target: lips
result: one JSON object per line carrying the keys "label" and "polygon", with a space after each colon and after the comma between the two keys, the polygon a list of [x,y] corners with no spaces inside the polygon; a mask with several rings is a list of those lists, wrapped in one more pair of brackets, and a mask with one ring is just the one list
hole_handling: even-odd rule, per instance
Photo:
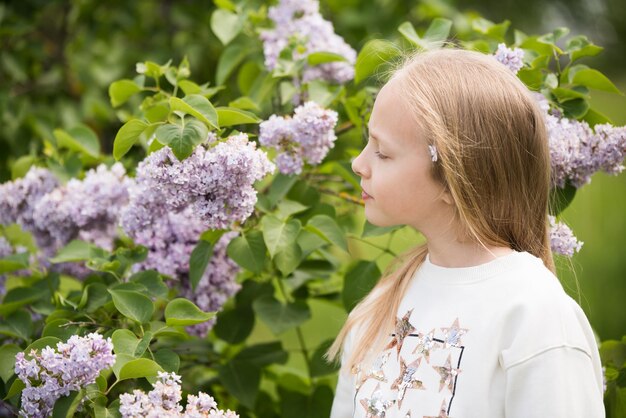
{"label": "lips", "polygon": [[370,199],[373,197],[367,193],[364,189],[362,189],[361,198],[364,200]]}

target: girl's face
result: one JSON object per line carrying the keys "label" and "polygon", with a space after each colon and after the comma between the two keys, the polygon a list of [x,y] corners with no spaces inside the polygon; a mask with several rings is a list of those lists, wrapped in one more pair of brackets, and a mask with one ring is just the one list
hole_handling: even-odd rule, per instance
{"label": "girl's face", "polygon": [[410,225],[427,235],[438,225],[450,221],[451,207],[451,200],[443,185],[432,178],[431,169],[433,163],[426,140],[400,95],[400,83],[393,79],[380,90],[375,101],[369,123],[369,142],[352,164],[353,171],[361,177],[362,196],[365,204],[365,215],[369,222],[377,226]]}

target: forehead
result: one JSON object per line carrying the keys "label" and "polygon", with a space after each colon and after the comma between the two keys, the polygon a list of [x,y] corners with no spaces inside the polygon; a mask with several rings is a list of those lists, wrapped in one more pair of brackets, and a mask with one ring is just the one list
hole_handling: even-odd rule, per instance
{"label": "forehead", "polygon": [[398,80],[394,78],[384,85],[377,95],[370,118],[369,123],[370,134],[383,141],[388,141],[396,143],[405,142],[417,142],[416,140],[419,136],[419,127],[415,120],[415,116],[409,106],[402,92],[403,85]]}

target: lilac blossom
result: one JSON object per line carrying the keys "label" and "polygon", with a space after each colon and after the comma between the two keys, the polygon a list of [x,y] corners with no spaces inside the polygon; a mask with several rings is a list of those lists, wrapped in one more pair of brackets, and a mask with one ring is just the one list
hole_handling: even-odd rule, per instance
{"label": "lilac blossom", "polygon": [[23,229],[32,233],[39,246],[44,248],[50,246],[50,237],[46,232],[38,229],[33,218],[36,205],[43,196],[50,192],[58,186],[58,180],[49,170],[33,166],[29,170],[26,175],[22,178],[9,182],[0,185],[0,224],[8,225],[15,223],[20,225]]}
{"label": "lilac blossom", "polygon": [[551,249],[555,253],[571,257],[582,248],[583,242],[577,240],[572,231],[568,226],[563,223],[558,222],[554,216],[549,216]]}
{"label": "lilac blossom", "polygon": [[54,405],[59,398],[67,395],[72,391],[77,391],[89,384],[93,383],[102,370],[112,367],[115,361],[115,356],[112,351],[113,345],[110,338],[104,339],[100,334],[92,333],[84,337],[73,335],[66,343],[58,342],[56,350],[48,346],[39,353],[33,349],[27,356],[23,351],[16,355],[15,373],[26,386],[22,392],[20,416],[32,418],[44,418],[51,415]]}
{"label": "lilac blossom", "polygon": [[519,48],[509,48],[503,43],[499,43],[496,51],[494,54],[495,59],[506,66],[508,68],[515,74],[523,67],[523,63],[524,51]]}
{"label": "lilac blossom", "polygon": [[212,418],[236,418],[240,416],[232,411],[219,410],[214,398],[200,391],[197,395],[188,395],[185,411],[179,403],[182,399],[181,377],[174,373],[158,372],[158,379],[151,391],[147,394],[141,390],[135,390],[131,393],[120,394],[120,405],[119,410],[123,418],[159,418],[164,417],[197,418],[203,417]]}
{"label": "lilac blossom", "polygon": [[269,8],[268,15],[274,24],[274,28],[262,31],[260,35],[263,45],[266,67],[271,71],[277,67],[281,52],[288,47],[292,47],[294,42],[299,46],[293,49],[292,60],[304,59],[310,54],[316,52],[329,52],[337,54],[345,58],[345,61],[330,62],[315,66],[305,65],[302,78],[304,82],[319,79],[340,83],[344,83],[354,78],[354,64],[356,60],[356,51],[335,33],[332,23],[324,19],[319,12],[319,2],[315,0],[280,0],[278,4]]}
{"label": "lilac blossom", "polygon": [[122,226],[127,233],[131,234],[148,226],[156,216],[172,211],[177,212],[189,206],[198,215],[203,224],[204,229],[226,229],[236,222],[243,222],[252,214],[257,198],[253,183],[274,171],[274,166],[263,151],[256,149],[256,143],[248,141],[247,134],[238,134],[230,137],[225,141],[207,147],[198,146],[189,158],[179,162],[170,149],[166,147],[150,155],[139,164],[134,186],[131,191],[130,203],[122,215]]}
{"label": "lilac blossom", "polygon": [[77,238],[90,242],[107,249],[112,249],[113,240],[116,234],[116,227],[121,209],[128,201],[128,187],[129,183],[124,168],[120,163],[116,163],[110,169],[103,165],[88,171],[83,180],[71,179],[64,187],[59,187],[42,197],[36,205],[33,216],[36,227],[40,230],[48,233],[56,249]]}
{"label": "lilac blossom", "polygon": [[333,146],[337,137],[334,130],[337,120],[337,112],[323,108],[316,103],[309,101],[295,109],[293,117],[285,117],[273,115],[260,125],[259,142],[264,146],[274,148],[278,151],[275,161],[279,171],[284,174],[300,174],[305,161],[310,164],[315,165],[319,164]]}

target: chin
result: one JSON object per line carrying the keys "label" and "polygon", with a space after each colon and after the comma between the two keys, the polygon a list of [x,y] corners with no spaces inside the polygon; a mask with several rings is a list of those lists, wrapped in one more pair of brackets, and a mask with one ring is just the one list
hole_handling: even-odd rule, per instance
{"label": "chin", "polygon": [[392,220],[379,216],[375,216],[377,215],[369,213],[366,209],[365,214],[366,220],[371,224],[378,227],[386,227],[395,226],[401,224],[398,222],[393,222]]}

